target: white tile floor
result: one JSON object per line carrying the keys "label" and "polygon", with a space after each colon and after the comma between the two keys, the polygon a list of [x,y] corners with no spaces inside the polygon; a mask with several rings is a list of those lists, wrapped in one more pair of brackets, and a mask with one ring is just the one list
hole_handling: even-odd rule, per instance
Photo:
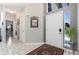
{"label": "white tile floor", "polygon": [[75,52],[71,50],[64,48],[64,55],[77,55],[77,54],[76,50]]}
{"label": "white tile floor", "polygon": [[24,55],[37,48],[43,44],[44,43],[26,43],[26,44],[19,41],[15,40],[11,46],[12,47],[8,47],[6,44],[0,43],[0,55]]}
{"label": "white tile floor", "polygon": [[[3,43],[0,43],[0,55],[24,55],[37,48],[43,44],[45,43],[24,43],[20,41],[16,40],[14,40],[13,42],[12,40],[12,45],[10,47]],[[64,51],[64,55],[73,55],[73,52],[67,49],[63,49],[66,51]]]}

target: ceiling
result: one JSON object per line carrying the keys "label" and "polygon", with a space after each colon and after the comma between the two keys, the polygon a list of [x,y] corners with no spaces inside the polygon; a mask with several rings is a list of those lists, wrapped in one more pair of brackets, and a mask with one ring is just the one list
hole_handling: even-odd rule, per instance
{"label": "ceiling", "polygon": [[7,9],[9,9],[13,11],[19,11],[23,10],[26,5],[25,3],[6,3],[3,5],[5,5]]}

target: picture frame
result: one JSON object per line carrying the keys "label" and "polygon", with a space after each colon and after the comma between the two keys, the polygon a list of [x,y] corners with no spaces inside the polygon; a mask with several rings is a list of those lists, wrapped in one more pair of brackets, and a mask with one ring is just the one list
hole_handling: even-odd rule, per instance
{"label": "picture frame", "polygon": [[32,16],[31,19],[31,28],[37,28],[38,26],[38,17],[36,16]]}

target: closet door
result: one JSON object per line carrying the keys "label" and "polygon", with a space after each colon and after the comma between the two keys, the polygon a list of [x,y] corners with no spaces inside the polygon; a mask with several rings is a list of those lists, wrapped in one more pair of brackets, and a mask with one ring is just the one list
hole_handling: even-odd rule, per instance
{"label": "closet door", "polygon": [[60,48],[63,48],[63,11],[59,11],[61,12],[57,12],[46,15],[46,41],[47,43]]}

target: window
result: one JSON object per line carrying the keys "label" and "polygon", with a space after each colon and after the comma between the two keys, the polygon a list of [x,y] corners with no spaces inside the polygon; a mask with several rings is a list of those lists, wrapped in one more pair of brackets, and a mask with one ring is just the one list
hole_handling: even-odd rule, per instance
{"label": "window", "polygon": [[65,7],[69,6],[69,3],[62,3],[63,7]]}
{"label": "window", "polygon": [[58,9],[63,8],[69,6],[69,3],[55,3],[58,8]]}
{"label": "window", "polygon": [[48,12],[52,11],[51,3],[48,3]]}
{"label": "window", "polygon": [[56,4],[58,8],[58,9],[62,8],[62,3],[56,3]]}
{"label": "window", "polygon": [[70,28],[70,25],[71,13],[70,11],[66,11],[68,12],[64,12],[64,47],[66,48],[70,48],[71,50],[71,45],[70,42],[71,44],[70,40],[71,42],[70,38],[67,34],[68,32],[68,28]]}
{"label": "window", "polygon": [[68,7],[69,5],[69,3],[48,3],[48,12],[59,10],[61,8]]}
{"label": "window", "polygon": [[71,13],[69,12],[64,12],[64,23],[69,23],[70,25],[70,19]]}

